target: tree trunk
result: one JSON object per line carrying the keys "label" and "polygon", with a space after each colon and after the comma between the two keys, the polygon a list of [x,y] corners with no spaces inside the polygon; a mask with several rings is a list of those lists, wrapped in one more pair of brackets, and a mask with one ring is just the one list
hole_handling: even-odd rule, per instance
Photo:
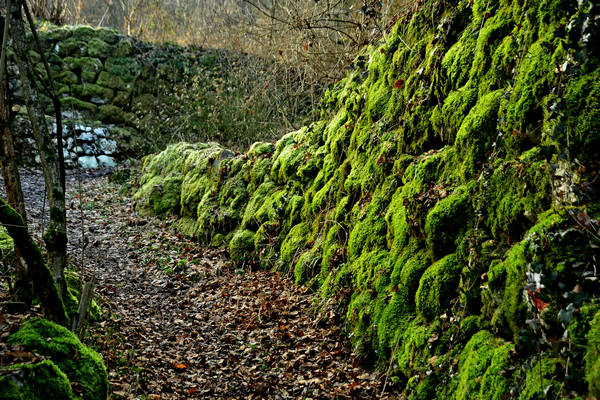
{"label": "tree trunk", "polygon": [[[0,69],[2,70],[0,82],[0,162],[9,204],[21,215],[24,221],[25,225],[27,225],[26,213],[23,193],[16,160],[13,138],[10,127],[11,119],[11,106],[8,94],[8,86],[7,59],[6,55],[7,47],[7,32],[4,18],[0,22],[0,40],[2,43],[2,56],[0,60]],[[15,277],[14,294],[17,299],[27,304],[31,303],[31,284],[26,265],[23,260],[21,250],[15,245]]]}
{"label": "tree trunk", "polygon": [[12,39],[15,58],[23,88],[24,99],[37,147],[40,155],[42,168],[50,207],[50,224],[44,235],[49,263],[57,288],[63,297],[66,293],[66,286],[64,276],[64,271],[66,264],[66,250],[67,242],[65,196],[64,188],[61,183],[57,149],[51,139],[39,95],[35,93],[30,76],[33,76],[32,66],[28,61],[26,39],[22,13],[23,0],[8,0],[9,31]]}
{"label": "tree trunk", "polygon": [[26,260],[33,283],[34,289],[39,297],[45,312],[47,318],[63,326],[69,328],[69,320],[62,301],[50,271],[44,263],[43,256],[39,248],[32,240],[21,216],[0,197],[0,221],[5,227],[17,246],[21,249]]}

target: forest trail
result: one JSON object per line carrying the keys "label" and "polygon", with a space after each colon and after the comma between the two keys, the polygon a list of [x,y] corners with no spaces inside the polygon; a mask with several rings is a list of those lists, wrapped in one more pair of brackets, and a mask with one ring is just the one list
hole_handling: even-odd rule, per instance
{"label": "forest trail", "polygon": [[[113,399],[259,399],[376,398],[381,395],[386,377],[366,371],[344,343],[339,317],[334,307],[335,299],[321,305],[324,312],[314,313],[314,296],[279,273],[238,269],[230,264],[224,251],[204,248],[174,232],[167,221],[138,215],[131,199],[119,194],[119,186],[108,183],[107,175],[96,172],[79,176],[75,173],[67,176],[70,261],[83,276],[95,275],[98,280],[96,294],[104,314],[100,322],[93,323],[84,342],[102,353],[108,369]],[[43,226],[43,180],[40,174],[28,172],[23,177],[31,231],[39,239]],[[383,398],[394,398],[389,381]]]}

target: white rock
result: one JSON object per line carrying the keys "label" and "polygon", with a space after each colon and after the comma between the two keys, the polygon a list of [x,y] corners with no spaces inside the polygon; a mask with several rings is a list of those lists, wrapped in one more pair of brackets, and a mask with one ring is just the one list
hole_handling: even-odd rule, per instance
{"label": "white rock", "polygon": [[82,124],[77,123],[76,125],[75,123],[75,130],[81,131],[84,132],[91,132],[92,129],[89,127]]}
{"label": "white rock", "polygon": [[95,136],[91,133],[87,132],[84,132],[78,136],[78,140],[81,141],[92,142],[95,140]]}
{"label": "white rock", "polygon": [[99,137],[106,137],[106,129],[101,127],[96,127],[98,128],[94,128],[93,131],[94,134]]}
{"label": "white rock", "polygon": [[67,139],[66,143],[66,147],[69,151],[70,150],[73,148],[74,140],[74,139],[70,137],[70,138]]}
{"label": "white rock", "polygon": [[115,159],[112,157],[104,155],[100,155],[99,157],[98,155],[98,160],[101,166],[110,167],[116,167],[117,165]]}
{"label": "white rock", "polygon": [[80,157],[78,160],[79,166],[85,169],[94,169],[98,167],[98,162],[96,158],[92,156],[83,156],[85,157]]}
{"label": "white rock", "polygon": [[85,155],[93,155],[97,153],[97,146],[94,144],[89,144],[85,143],[81,145],[81,146]]}
{"label": "white rock", "polygon": [[41,159],[39,155],[36,155],[35,157],[35,161],[38,165],[39,164],[41,163]]}
{"label": "white rock", "polygon": [[101,152],[108,155],[112,154],[116,151],[117,147],[117,145],[116,141],[108,139],[102,138],[99,141],[99,146],[100,152]]}
{"label": "white rock", "polygon": [[73,150],[76,154],[83,154],[83,150],[80,146],[76,146]]}

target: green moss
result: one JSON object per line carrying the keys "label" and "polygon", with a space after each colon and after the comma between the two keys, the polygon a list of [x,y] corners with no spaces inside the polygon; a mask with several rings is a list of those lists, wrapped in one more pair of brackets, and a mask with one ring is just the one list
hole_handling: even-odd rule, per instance
{"label": "green moss", "polygon": [[282,243],[280,251],[280,258],[278,262],[278,267],[283,270],[291,270],[292,265],[296,262],[297,257],[299,257],[304,249],[305,246],[309,239],[309,229],[307,223],[301,223],[291,228],[289,232]]}
{"label": "green moss", "polygon": [[138,204],[142,207],[142,211],[147,212],[151,212],[159,216],[164,217],[169,214],[177,214],[180,209],[180,196],[182,184],[182,178],[178,176],[169,176],[163,178],[156,176],[143,185],[138,192],[134,195],[134,199],[138,200]]}
{"label": "green moss", "polygon": [[410,321],[407,321],[405,330],[402,333],[398,340],[398,351],[395,357],[399,370],[404,376],[409,377],[421,372],[423,367],[428,367],[429,361],[431,354],[428,348],[428,342],[435,330],[431,327],[422,324],[422,320],[414,319]]}
{"label": "green moss", "polygon": [[249,230],[242,230],[235,232],[229,244],[229,250],[231,259],[237,262],[247,261],[253,257],[253,253],[255,246],[254,244],[255,240],[255,233]]}
{"label": "green moss", "polygon": [[543,96],[546,94],[550,84],[554,77],[554,68],[558,66],[552,63],[552,48],[556,48],[559,40],[551,35],[541,38],[528,49],[528,56],[524,58],[515,80],[515,86],[508,105],[507,114],[507,120],[511,126],[519,132],[524,132],[530,129],[535,129],[538,122],[541,118],[541,111],[540,106]]}
{"label": "green moss", "polygon": [[[558,141],[560,149],[567,149],[573,154],[578,154],[585,166],[589,165],[592,169],[597,167],[598,159],[594,149],[600,148],[600,68],[591,73],[581,76],[572,82],[565,95],[564,105],[567,111],[563,120],[556,125],[547,140],[548,144]],[[561,103],[558,99],[552,107],[556,107]]]}
{"label": "green moss", "polygon": [[67,57],[64,61],[69,69],[77,74],[80,74],[83,83],[94,83],[99,74],[102,69],[102,63],[99,59],[95,58],[87,57],[76,58],[72,57]]}
{"label": "green moss", "polygon": [[439,201],[435,206],[427,215],[425,225],[425,230],[427,243],[431,250],[438,256],[454,252],[457,246],[457,241],[460,240],[466,229],[465,222],[470,221],[472,212],[471,208],[470,199],[471,194],[467,187],[462,186],[455,189],[455,191],[447,197]]}
{"label": "green moss", "polygon": [[61,104],[64,110],[69,110],[74,109],[80,111],[88,112],[90,113],[94,113],[97,111],[97,107],[92,103],[78,99],[77,97],[64,97],[60,99]]}
{"label": "green moss", "polygon": [[131,56],[134,52],[134,44],[132,39],[127,37],[124,37],[118,42],[116,52],[115,50],[115,55],[118,57],[126,57]]}
{"label": "green moss", "polygon": [[134,81],[140,74],[142,69],[140,65],[136,60],[129,57],[110,57],[106,59],[104,65],[105,71],[111,75],[118,76],[125,82],[128,83]]}
{"label": "green moss", "polygon": [[79,79],[76,74],[70,71],[66,70],[61,72],[60,73],[54,74],[54,79],[60,83],[67,85],[70,85],[75,84],[79,82]]}
{"label": "green moss", "polygon": [[131,83],[126,83],[120,76],[112,74],[106,71],[101,71],[99,75],[97,80],[97,84],[111,89],[127,91],[131,89],[132,87]]}
{"label": "green moss", "polygon": [[450,254],[435,263],[428,268],[420,279],[419,287],[415,297],[417,311],[426,318],[430,320],[437,318],[449,309],[451,300],[457,296],[458,292],[457,290],[462,266],[455,254]]}
{"label": "green moss", "polygon": [[62,41],[67,39],[72,36],[72,30],[64,27],[56,27],[52,26],[49,30],[45,31],[46,30],[40,30],[40,35],[53,42]]}
{"label": "green moss", "polygon": [[59,56],[64,57],[70,56],[77,57],[83,57],[87,56],[87,46],[86,42],[77,39],[73,37],[60,42],[56,45],[55,49]]}
{"label": "green moss", "polygon": [[12,239],[4,227],[0,227],[0,253],[3,260],[8,264],[14,260],[14,243]]}
{"label": "green moss", "polygon": [[454,393],[452,398],[461,399],[481,398],[499,400],[503,398],[509,392],[513,383],[510,379],[510,371],[513,365],[510,352],[514,351],[514,346],[497,338],[490,332],[482,330],[472,336],[458,357],[458,373],[451,385],[451,389]]}
{"label": "green moss", "polygon": [[125,112],[124,110],[114,105],[110,104],[104,104],[99,106],[98,111],[98,119],[103,122],[112,123],[116,123],[120,124],[125,123],[133,124],[135,120],[135,116],[133,114]]}
{"label": "green moss", "polygon": [[4,371],[0,379],[0,399],[5,400],[44,400],[49,399],[49,393],[55,399],[73,400],[78,399],[73,393],[69,380],[63,371],[62,371],[50,360],[46,360],[33,364],[20,364],[14,365]]}
{"label": "green moss", "polygon": [[109,56],[112,50],[109,44],[100,39],[95,37],[91,39],[87,42],[88,48],[88,53],[90,57],[105,58]]}
{"label": "green moss", "polygon": [[560,391],[560,385],[559,374],[564,372],[562,369],[562,360],[558,358],[544,358],[540,361],[537,361],[526,374],[524,386],[521,391],[519,399],[528,400],[534,400],[542,398],[548,398],[555,397]]}
{"label": "green moss", "polygon": [[82,398],[92,400],[105,400],[108,396],[108,383],[106,370],[101,358],[97,353],[83,345],[72,332],[51,322],[41,319],[33,319],[24,323],[19,330],[8,338],[8,343],[20,344],[37,353],[50,358],[66,375],[71,382],[78,382],[83,388]]}
{"label": "green moss", "polygon": [[590,396],[600,397],[600,311],[596,313],[596,314],[592,322],[591,322],[589,331],[587,334],[588,343],[586,347],[585,362],[585,376],[588,386]]}
{"label": "green moss", "polygon": [[275,156],[274,154],[275,160],[271,169],[271,176],[274,182],[279,183],[284,183],[290,179],[296,177],[296,173],[299,167],[307,160],[307,148],[305,144],[299,144],[296,140],[297,137],[301,136],[307,132],[309,128],[304,128],[299,131],[288,133],[278,141]]}
{"label": "green moss", "polygon": [[494,139],[497,135],[497,131],[496,127],[497,123],[498,111],[504,90],[498,90],[485,95],[480,98],[464,119],[458,131],[456,138],[457,157],[461,164],[461,173],[467,178],[471,178],[475,176],[488,153],[491,153]]}
{"label": "green moss", "polygon": [[457,133],[469,111],[473,107],[477,100],[477,90],[473,87],[464,87],[448,94],[444,101],[439,122],[433,125],[440,131],[440,135],[443,141],[450,144],[453,144]]}
{"label": "green moss", "polygon": [[99,28],[101,29],[97,29],[95,33],[98,38],[107,43],[110,45],[115,45],[119,40],[119,35],[117,31],[113,29],[109,28]]}
{"label": "green moss", "polygon": [[96,37],[96,32],[92,27],[88,26],[80,25],[82,26],[77,26],[72,29],[71,33],[74,39],[80,40],[86,42]]}
{"label": "green moss", "polygon": [[[321,121],[285,135],[274,145],[256,142],[246,154],[221,160],[223,150],[214,145],[194,145],[193,151],[181,146],[148,161],[140,184],[145,190],[175,176],[182,179],[180,228],[214,244],[234,235],[236,247],[242,242],[263,267],[293,270],[295,281],[315,288],[324,297],[339,296],[346,309],[346,326],[353,344],[363,360],[391,367],[390,375],[408,398],[499,398],[513,390],[535,396],[528,373],[508,367],[512,364],[523,365],[535,352],[518,339],[531,316],[524,287],[529,270],[541,271],[547,281],[538,296],[550,306],[541,314],[547,338],[561,337],[563,330],[557,313],[569,304],[564,292],[580,283],[580,268],[596,255],[576,225],[577,215],[597,217],[596,165],[598,64],[580,38],[589,11],[566,0],[543,0],[527,2],[460,1],[450,5],[426,1],[394,26],[384,42],[362,49],[345,78],[331,86],[322,98]],[[583,303],[569,328],[573,351],[569,367],[572,376],[584,376],[583,355],[591,313]],[[556,358],[563,342],[551,341],[544,360]],[[132,99],[153,88],[137,80]],[[544,380],[550,382],[563,372],[559,367],[546,370]],[[572,174],[567,202],[560,200],[568,172]],[[584,387],[568,378],[563,394]],[[177,69],[166,66],[158,73],[174,77]],[[213,67],[216,59],[212,53],[199,61]],[[123,77],[126,72],[110,69],[110,74]],[[598,290],[585,288],[592,299]]]}
{"label": "green moss", "polygon": [[408,251],[403,256],[399,257],[393,265],[393,269],[390,278],[390,284],[387,290],[392,296],[388,303],[384,305],[382,312],[376,318],[376,322],[378,326],[379,346],[379,350],[384,354],[393,350],[398,339],[398,335],[401,335],[404,330],[405,319],[412,316],[415,312],[415,296],[422,274],[430,264],[427,256],[422,250],[413,255],[412,251]]}
{"label": "green moss", "polygon": [[257,228],[264,223],[270,221],[277,219],[275,212],[274,205],[276,186],[273,182],[269,181],[261,184],[252,195],[246,207],[241,225],[245,228]]}
{"label": "green moss", "polygon": [[79,99],[82,99],[87,101],[102,102],[109,102],[114,96],[114,91],[110,89],[94,84],[88,83],[84,83],[80,85],[73,85],[72,90],[73,94]]}
{"label": "green moss", "polygon": [[305,252],[299,257],[297,262],[294,265],[294,279],[296,284],[303,284],[308,281],[318,273],[321,262],[320,250],[318,247],[314,247],[310,250]]}
{"label": "green moss", "polygon": [[261,156],[267,156],[275,152],[275,147],[272,143],[258,142],[254,142],[250,147],[247,153],[248,158],[257,158]]}

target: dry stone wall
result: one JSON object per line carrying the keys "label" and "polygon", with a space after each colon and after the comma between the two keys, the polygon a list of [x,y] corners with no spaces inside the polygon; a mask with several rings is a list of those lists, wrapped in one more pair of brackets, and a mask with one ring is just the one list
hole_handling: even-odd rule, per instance
{"label": "dry stone wall", "polygon": [[[154,107],[159,93],[163,93],[180,77],[187,62],[190,50],[171,45],[149,45],[106,28],[96,29],[87,26],[65,27],[42,25],[39,30],[39,35],[55,81],[61,104],[65,128],[63,133],[66,146],[64,150],[65,158],[70,166],[77,164],[85,168],[93,168],[97,166],[113,166],[126,157],[138,157],[146,153],[149,146],[147,140],[138,128],[138,119]],[[14,126],[23,163],[35,163],[35,151],[29,130],[28,122],[23,104],[23,94],[13,53],[9,51],[9,83],[11,98],[17,112]],[[49,125],[54,127],[52,133],[56,135],[56,126],[53,116],[54,112],[50,98],[42,94]],[[30,58],[35,64],[35,69],[45,80],[45,74],[40,54],[30,50]]]}

